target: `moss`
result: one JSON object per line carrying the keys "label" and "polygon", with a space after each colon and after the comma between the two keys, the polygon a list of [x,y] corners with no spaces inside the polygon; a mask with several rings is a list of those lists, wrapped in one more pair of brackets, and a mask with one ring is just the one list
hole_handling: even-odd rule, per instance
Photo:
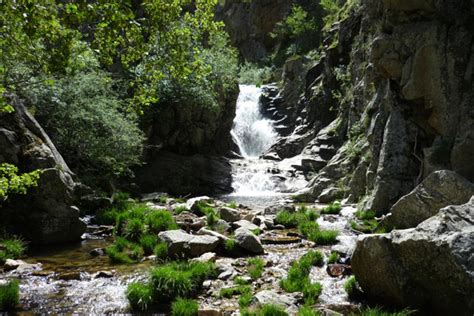
{"label": "moss", "polygon": [[0,285],[0,311],[6,311],[13,310],[19,303],[19,281],[17,280],[13,280],[4,285]]}
{"label": "moss", "polygon": [[194,316],[198,315],[199,308],[199,304],[194,300],[178,298],[175,302],[173,302],[171,309],[171,315],[174,316]]}

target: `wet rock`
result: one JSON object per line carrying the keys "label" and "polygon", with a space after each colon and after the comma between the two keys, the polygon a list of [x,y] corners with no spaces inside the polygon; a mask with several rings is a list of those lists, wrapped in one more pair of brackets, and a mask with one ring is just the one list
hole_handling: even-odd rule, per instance
{"label": "wet rock", "polygon": [[253,233],[248,230],[244,228],[240,228],[235,231],[235,239],[238,246],[247,252],[253,254],[263,254],[264,250],[259,238],[253,234]]}
{"label": "wet rock", "polygon": [[3,266],[3,270],[6,271],[12,271],[14,270],[19,273],[27,273],[40,270],[42,269],[42,265],[41,263],[33,264],[26,263],[25,261],[19,260],[7,259],[4,264]]}
{"label": "wet rock", "polygon": [[357,236],[345,235],[341,235],[336,239],[340,242],[338,244],[331,247],[331,251],[333,251],[343,255],[349,257],[351,256],[355,248],[357,240]]}
{"label": "wet rock", "polygon": [[301,242],[301,238],[299,237],[284,236],[278,235],[280,236],[269,236],[261,237],[260,240],[262,243],[263,244],[289,244]]}
{"label": "wet rock", "polygon": [[231,226],[227,221],[220,219],[212,226],[212,228],[213,230],[221,232],[226,232],[231,230]]}
{"label": "wet rock", "polygon": [[91,250],[89,253],[90,255],[94,257],[103,256],[105,255],[105,249],[103,248],[98,248]]}
{"label": "wet rock", "polygon": [[204,253],[204,254],[197,258],[194,258],[190,261],[196,262],[200,262],[204,263],[209,262],[215,262],[217,257],[216,254],[217,253],[209,252],[208,253]]}
{"label": "wet rock", "polygon": [[395,230],[388,234],[376,235],[367,235],[359,237],[351,262],[354,273],[360,285],[369,298],[378,302],[398,306],[410,306],[416,309],[421,309],[428,313],[458,315],[471,315],[474,311],[474,301],[472,295],[474,289],[472,255],[474,251],[474,196],[466,205],[444,207],[437,215],[423,222],[415,228],[403,230]]}
{"label": "wet rock", "polygon": [[208,228],[203,227],[196,233],[199,235],[205,235],[212,236],[218,238],[221,244],[223,244],[230,239],[226,236],[212,230],[206,229]]}
{"label": "wet rock", "polygon": [[233,227],[236,229],[241,228],[243,228],[247,230],[251,231],[259,229],[259,226],[257,226],[250,222],[246,220],[240,220],[233,223]]}
{"label": "wet rock", "polygon": [[97,278],[110,278],[114,277],[115,273],[112,271],[99,271],[92,277]]}
{"label": "wet rock", "polygon": [[[186,206],[187,208],[192,211],[195,212],[199,211],[199,203],[213,203],[213,199],[207,196],[202,196],[200,197],[192,198],[188,200],[187,199]],[[200,215],[204,215],[202,214],[197,214]]]}
{"label": "wet rock", "polygon": [[232,223],[240,220],[241,218],[239,210],[234,209],[227,207],[220,207],[218,211],[220,218],[228,222]]}
{"label": "wet rock", "polygon": [[206,235],[192,235],[187,233],[182,230],[172,230],[159,233],[158,236],[160,240],[167,243],[168,247],[169,255],[172,257],[194,257],[199,256],[207,252],[214,252],[217,247],[219,243],[219,239],[217,237]]}
{"label": "wet rock", "polygon": [[68,281],[81,280],[81,272],[76,272],[70,272],[62,273],[57,276],[57,279],[65,281]]}
{"label": "wet rock", "polygon": [[283,307],[288,313],[292,314],[296,314],[297,308],[296,306],[298,302],[295,297],[288,294],[279,294],[272,290],[265,290],[259,292],[255,295],[253,300],[252,305],[257,306],[262,306],[268,304],[278,305]]}
{"label": "wet rock", "polygon": [[[242,219],[253,223],[255,224],[254,221],[256,217],[255,214],[249,213],[250,214],[246,214]],[[256,225],[258,225],[257,223]]]}
{"label": "wet rock", "polygon": [[283,204],[279,203],[265,208],[264,213],[266,215],[275,215],[279,212],[282,211],[295,212],[296,210],[295,206],[292,204]]}
{"label": "wet rock", "polygon": [[221,280],[227,280],[236,275],[236,273],[235,269],[231,268],[228,269],[218,275],[218,279]]}
{"label": "wet rock", "polygon": [[401,229],[414,227],[423,221],[436,214],[440,209],[449,205],[459,205],[467,202],[474,194],[474,184],[452,171],[446,170],[441,170],[433,173],[429,176],[411,192],[399,200],[391,209],[391,214],[386,217],[383,223],[387,226]]}
{"label": "wet rock", "polygon": [[174,218],[178,226],[182,229],[189,231],[193,230],[194,231],[198,230],[207,225],[205,219],[201,218],[196,215],[186,211],[174,216]]}
{"label": "wet rock", "polygon": [[222,316],[223,314],[221,310],[219,309],[203,308],[198,311],[198,316]]}
{"label": "wet rock", "polygon": [[326,269],[327,273],[332,277],[339,277],[345,275],[350,275],[351,273],[351,267],[347,265],[341,264],[329,264]]}
{"label": "wet rock", "polygon": [[94,194],[89,194],[91,195],[86,195],[81,197],[80,200],[80,206],[83,211],[89,214],[92,212],[109,208],[112,206],[112,199],[107,197],[92,195]]}
{"label": "wet rock", "polygon": [[320,203],[330,203],[338,199],[340,199],[342,198],[344,193],[341,189],[334,187],[330,187],[326,189],[319,195],[318,199]]}

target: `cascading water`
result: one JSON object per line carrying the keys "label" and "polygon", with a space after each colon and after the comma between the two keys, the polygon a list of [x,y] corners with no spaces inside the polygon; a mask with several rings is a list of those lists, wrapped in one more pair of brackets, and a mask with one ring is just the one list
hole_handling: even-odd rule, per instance
{"label": "cascading water", "polygon": [[249,85],[240,85],[240,94],[237,103],[236,115],[232,132],[233,137],[239,147],[241,153],[244,158],[257,158],[275,142],[277,135],[270,120],[264,118],[261,113],[259,107],[259,100],[262,93],[261,88]]}
{"label": "cascading water", "polygon": [[244,159],[234,163],[234,174],[233,178],[234,196],[262,196],[275,195],[278,187],[272,179],[272,174],[267,171],[273,167],[272,162],[258,159],[276,140],[278,135],[274,129],[272,121],[264,118],[260,111],[259,102],[262,90],[256,86],[246,85],[240,85],[240,94],[237,103],[236,115],[232,132],[232,136],[237,144]]}

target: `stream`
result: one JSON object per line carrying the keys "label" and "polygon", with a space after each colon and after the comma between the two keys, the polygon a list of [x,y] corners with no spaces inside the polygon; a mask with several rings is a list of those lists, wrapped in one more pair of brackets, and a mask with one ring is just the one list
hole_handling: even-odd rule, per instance
{"label": "stream", "polygon": [[[42,264],[32,271],[23,272],[13,271],[0,274],[0,278],[18,277],[21,281],[20,292],[22,309],[18,314],[47,313],[87,314],[122,313],[129,312],[128,302],[125,296],[126,287],[130,282],[146,278],[147,272],[154,263],[150,260],[134,265],[112,265],[106,255],[91,255],[98,249],[104,249],[111,243],[110,234],[100,234],[101,231],[110,231],[110,227],[90,226],[81,243],[60,247],[51,247],[44,249],[31,249],[28,254],[27,263]],[[286,200],[294,193],[303,188],[306,184],[304,177],[297,175],[291,166],[299,157],[279,161],[271,161],[258,158],[276,141],[278,136],[273,127],[273,122],[264,118],[260,112],[259,99],[262,92],[259,87],[242,85],[232,134],[240,149],[242,158],[231,160],[233,168],[233,194],[218,198],[224,201],[234,201],[253,210],[260,210],[281,200]],[[303,240],[297,243],[282,245],[264,244],[266,254],[260,257],[273,264],[255,284],[258,290],[271,289],[281,292],[278,286],[278,281],[285,276],[292,262],[314,247],[312,243]],[[323,215],[317,220],[322,229],[337,229],[341,231],[338,245],[318,247],[327,257],[334,250],[348,252],[354,245],[356,235],[349,228],[348,222],[354,217],[355,207],[345,206],[340,215]],[[350,305],[343,289],[344,277],[333,278],[328,275],[326,266],[318,268],[314,267],[310,276],[312,280],[320,282],[323,286],[323,291],[319,301],[321,305]],[[223,300],[215,297],[221,287],[229,285],[230,280],[214,280],[199,299],[201,306],[220,309],[230,316],[238,309],[237,298]],[[246,259],[218,258],[217,265],[233,266]],[[269,230],[261,236],[284,236],[288,231],[275,231]]]}

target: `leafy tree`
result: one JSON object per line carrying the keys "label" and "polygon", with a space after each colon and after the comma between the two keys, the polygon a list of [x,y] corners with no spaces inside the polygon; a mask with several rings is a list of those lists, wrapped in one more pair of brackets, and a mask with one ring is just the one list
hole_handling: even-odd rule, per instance
{"label": "leafy tree", "polygon": [[26,194],[28,188],[37,185],[41,173],[40,169],[29,173],[25,173],[20,175],[18,173],[19,171],[17,167],[11,164],[4,163],[0,165],[0,206],[1,202],[7,200],[10,194]]}

